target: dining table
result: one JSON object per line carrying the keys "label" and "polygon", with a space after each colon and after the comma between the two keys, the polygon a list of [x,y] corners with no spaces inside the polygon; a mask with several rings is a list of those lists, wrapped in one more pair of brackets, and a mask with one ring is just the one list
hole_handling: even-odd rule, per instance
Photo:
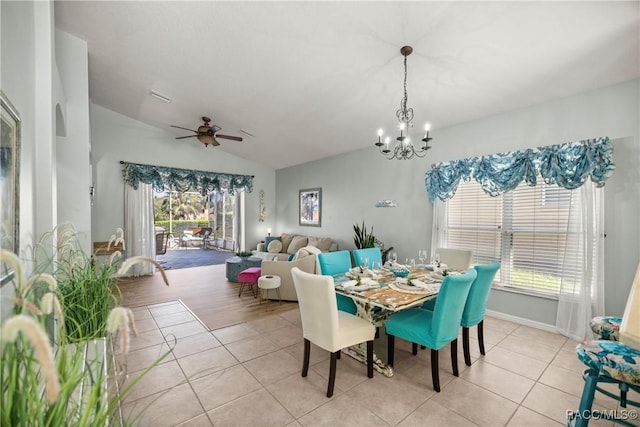
{"label": "dining table", "polygon": [[[420,306],[437,296],[443,277],[438,270],[426,265],[411,267],[396,265],[396,266],[373,270],[367,268],[355,267],[344,273],[333,276],[336,293],[351,298],[355,303],[357,310],[357,315],[369,321],[376,327],[383,326],[388,318],[399,311]],[[366,364],[366,347],[363,343],[343,350],[343,353],[361,362]],[[388,377],[393,376],[393,368],[380,359],[374,352],[374,369]]]}

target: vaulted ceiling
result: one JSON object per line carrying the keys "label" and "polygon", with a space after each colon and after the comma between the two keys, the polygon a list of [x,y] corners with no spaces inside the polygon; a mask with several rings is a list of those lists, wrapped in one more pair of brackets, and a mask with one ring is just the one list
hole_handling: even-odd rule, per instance
{"label": "vaulted ceiling", "polygon": [[[408,105],[415,110],[414,132],[417,136],[426,121],[432,125],[433,144],[437,144],[437,129],[640,77],[640,2],[340,2],[150,1],[55,1],[55,26],[88,42],[90,99],[96,104],[180,136],[186,133],[169,125],[196,129],[205,114],[227,134],[245,137],[242,143],[221,139],[221,146],[202,153],[213,157],[219,149],[278,169],[367,147],[372,149],[378,127],[392,132],[403,89],[403,59],[398,49],[407,44],[415,49],[408,59]],[[173,100],[169,104],[150,96],[152,90]],[[200,144],[195,138],[176,140],[175,144]],[[241,128],[255,137],[241,135]]]}

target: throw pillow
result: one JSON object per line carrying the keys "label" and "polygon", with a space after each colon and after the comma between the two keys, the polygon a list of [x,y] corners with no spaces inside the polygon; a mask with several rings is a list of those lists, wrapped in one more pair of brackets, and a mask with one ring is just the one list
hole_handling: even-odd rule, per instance
{"label": "throw pillow", "polygon": [[295,235],[294,234],[286,233],[282,233],[281,235],[282,247],[283,245],[282,252],[285,253],[294,253],[295,251],[293,252],[289,251],[288,248],[292,240]]}
{"label": "throw pillow", "polygon": [[332,239],[328,238],[310,237],[308,239],[308,244],[309,246],[313,246],[317,248],[323,252],[328,252],[331,247],[333,243]]}
{"label": "throw pillow", "polygon": [[266,250],[270,253],[278,253],[280,252],[282,248],[282,244],[280,240],[272,240],[269,244]]}
{"label": "throw pillow", "polygon": [[276,240],[280,241],[281,239],[280,237],[270,236],[266,236],[265,238],[264,249],[270,252],[268,248],[269,248],[269,244],[273,241],[277,241]]}
{"label": "throw pillow", "polygon": [[295,236],[292,240],[290,244],[287,249],[288,253],[295,253],[301,248],[307,245],[308,238],[305,236]]}

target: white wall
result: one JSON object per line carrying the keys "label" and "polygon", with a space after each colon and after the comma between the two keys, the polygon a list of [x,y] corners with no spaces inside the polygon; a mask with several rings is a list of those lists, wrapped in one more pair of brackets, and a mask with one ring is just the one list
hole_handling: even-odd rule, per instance
{"label": "white wall", "polygon": [[[394,245],[400,259],[410,256],[415,258],[419,249],[430,249],[432,210],[425,191],[424,176],[431,164],[443,161],[603,136],[609,136],[613,140],[616,170],[606,186],[605,195],[607,205],[605,223],[607,235],[605,251],[606,314],[622,315],[634,272],[640,258],[640,172],[640,134],[639,80],[629,82],[443,129],[433,130],[433,148],[425,158],[402,161],[384,159],[373,145],[367,149],[276,171],[276,182],[278,211],[276,233],[291,232],[336,238],[342,249],[354,249],[352,224],[364,221],[387,246]],[[556,301],[501,291],[493,291],[487,308],[495,311],[551,325],[555,323]],[[297,226],[298,189],[312,187],[323,187],[323,215],[321,228]],[[382,199],[394,199],[398,208],[374,208],[375,202]]]}
{"label": "white wall", "polygon": [[58,223],[69,222],[74,226],[78,234],[78,242],[87,253],[92,253],[91,240],[91,206],[89,192],[91,182],[89,100],[88,65],[88,55],[86,42],[64,32],[55,31],[56,61],[64,91],[66,109],[60,113],[64,116],[63,130],[57,124],[56,154],[57,198],[57,219]]}
{"label": "white wall", "polygon": [[[91,104],[91,135],[92,143],[91,160],[93,168],[96,197],[92,212],[92,228],[94,241],[107,240],[117,227],[124,227],[124,183],[122,179],[120,161],[207,171],[240,174],[255,175],[253,192],[245,195],[245,209],[246,215],[245,230],[246,242],[255,242],[265,235],[266,229],[275,222],[274,202],[275,198],[275,171],[268,167],[242,159],[213,147],[205,147],[195,139],[176,140],[174,135],[157,128],[142,123],[99,106]],[[264,189],[267,208],[265,222],[258,222],[259,192]]]}

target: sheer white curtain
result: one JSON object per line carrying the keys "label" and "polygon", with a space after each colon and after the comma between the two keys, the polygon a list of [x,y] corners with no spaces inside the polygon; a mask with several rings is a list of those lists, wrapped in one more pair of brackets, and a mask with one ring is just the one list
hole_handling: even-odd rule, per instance
{"label": "sheer white curtain", "polygon": [[447,247],[448,237],[448,204],[438,199],[433,204],[432,234],[431,249],[431,258],[434,254],[436,249],[439,248]]}
{"label": "sheer white curtain", "polygon": [[569,216],[568,229],[569,234],[563,261],[563,268],[556,321],[556,326],[559,332],[573,339],[580,341],[586,339],[590,334],[589,322],[593,317],[604,315],[604,225],[603,188],[596,188],[590,179],[585,184],[573,191]]}
{"label": "sheer white curtain", "polygon": [[[137,190],[125,183],[125,213],[124,217],[125,225],[124,229],[125,233],[126,252],[127,257],[138,256],[144,256],[155,259],[155,245],[154,226],[153,203],[153,192],[151,184],[140,183]],[[136,276],[145,275],[149,275],[154,273],[154,266],[149,263],[138,263],[129,269],[128,275]]]}

